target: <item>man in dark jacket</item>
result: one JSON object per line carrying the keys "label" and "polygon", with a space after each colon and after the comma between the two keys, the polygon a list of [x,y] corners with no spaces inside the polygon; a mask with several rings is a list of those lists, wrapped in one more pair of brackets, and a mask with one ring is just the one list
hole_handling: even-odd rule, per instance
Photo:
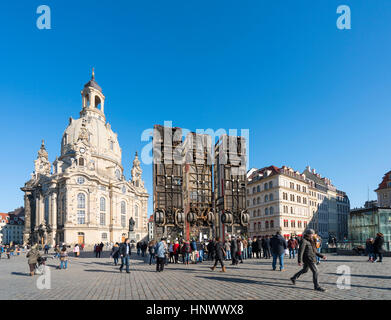
{"label": "man in dark jacket", "polygon": [[[382,233],[377,233],[377,235],[373,244],[374,254],[375,255],[374,262],[382,262],[383,254],[383,252],[384,238]],[[379,260],[376,259],[380,258],[379,259]]]}
{"label": "man in dark jacket", "polygon": [[269,259],[271,255],[270,248],[270,240],[269,236],[265,236],[262,240],[263,257],[267,259]]}
{"label": "man in dark jacket", "polygon": [[315,233],[313,229],[308,229],[305,233],[303,238],[300,244],[298,256],[298,263],[300,267],[304,263],[303,268],[291,278],[292,283],[295,284],[297,279],[303,274],[307,272],[309,268],[313,273],[313,277],[314,289],[318,291],[327,291],[319,285],[318,280],[318,270],[316,264],[316,255],[326,260],[326,256],[322,255],[323,254],[317,252],[316,247],[316,243],[313,237]]}
{"label": "man in dark jacket", "polygon": [[276,266],[277,258],[279,259],[280,267],[280,271],[285,271],[284,268],[284,259],[285,249],[287,248],[287,244],[285,240],[281,235],[281,231],[278,231],[272,238],[270,241],[271,251],[273,257],[272,266],[273,270],[276,270]]}
{"label": "man in dark jacket", "polygon": [[231,242],[231,251],[232,261],[232,265],[236,265],[238,264],[237,253],[238,250],[237,241],[234,235],[233,237],[232,235],[231,239],[230,244]]}
{"label": "man in dark jacket", "polygon": [[259,258],[259,253],[260,247],[259,249],[257,238],[254,238],[252,244],[252,254],[254,258],[254,253],[256,258]]}
{"label": "man in dark jacket", "polygon": [[121,273],[122,271],[124,264],[126,265],[126,272],[129,273],[130,273],[129,267],[131,251],[131,246],[130,241],[127,237],[124,242],[125,243],[122,243],[119,250],[121,259],[121,265],[119,269]]}
{"label": "man in dark jacket", "polygon": [[221,273],[222,272],[226,272],[226,269],[223,261],[226,254],[223,243],[222,244],[219,237],[216,238],[215,247],[215,263],[213,267],[211,267],[211,270],[214,271],[219,261],[222,267]]}
{"label": "man in dark jacket", "polygon": [[258,237],[256,241],[258,250],[257,253],[257,258],[261,258],[262,257],[261,254],[262,254],[263,242],[261,237]]}

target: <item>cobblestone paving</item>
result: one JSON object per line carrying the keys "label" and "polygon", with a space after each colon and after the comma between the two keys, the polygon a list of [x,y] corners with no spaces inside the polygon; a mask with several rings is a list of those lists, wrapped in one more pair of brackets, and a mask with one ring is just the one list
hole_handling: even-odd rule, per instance
{"label": "cobblestone paving", "polygon": [[[260,259],[248,259],[242,264],[231,266],[227,262],[227,273],[221,273],[219,268],[213,272],[209,269],[211,262],[194,265],[169,264],[162,273],[155,272],[155,266],[147,264],[137,254],[132,254],[131,273],[121,272],[113,264],[107,252],[100,258],[92,257],[92,253],[85,252],[78,258],[70,257],[67,270],[57,270],[56,267],[59,263],[57,259],[49,259],[47,264],[50,268],[51,282],[51,289],[37,289],[36,282],[39,276],[29,277],[27,261],[25,254],[8,260],[3,257],[0,261],[0,299],[25,299],[29,300],[48,299],[92,299],[96,300],[139,299],[155,299],[159,300],[176,299],[260,299],[264,300],[283,299],[317,300],[322,299],[391,299],[391,258],[385,258],[383,263],[366,263],[366,257],[328,255],[328,261],[322,261],[320,267],[320,284],[328,290],[323,293],[313,291],[311,271],[297,281],[296,287],[292,285],[289,278],[300,269],[295,261],[286,259],[286,272],[272,271],[270,260]],[[348,265],[351,271],[351,289],[345,290],[338,289],[336,283],[338,276],[336,268],[341,265]]]}

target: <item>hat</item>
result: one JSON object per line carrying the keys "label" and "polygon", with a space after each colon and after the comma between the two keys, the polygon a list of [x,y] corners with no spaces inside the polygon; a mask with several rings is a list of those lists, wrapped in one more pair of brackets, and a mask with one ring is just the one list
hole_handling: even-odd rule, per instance
{"label": "hat", "polygon": [[306,230],[305,230],[304,234],[306,235],[315,234],[315,231],[312,229],[308,229]]}

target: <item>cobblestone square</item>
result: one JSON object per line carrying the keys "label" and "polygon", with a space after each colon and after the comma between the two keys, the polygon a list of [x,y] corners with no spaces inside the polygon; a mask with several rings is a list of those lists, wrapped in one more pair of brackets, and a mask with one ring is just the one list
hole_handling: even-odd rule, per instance
{"label": "cobblestone square", "polygon": [[[104,252],[102,258],[94,258],[91,252],[83,252],[79,258],[69,257],[68,270],[59,270],[55,268],[60,262],[56,259],[48,259],[47,264],[50,268],[51,289],[38,289],[36,283],[39,276],[29,277],[27,261],[24,253],[9,260],[3,257],[0,261],[0,299],[31,300],[50,299],[56,300],[89,299],[96,300],[116,300],[121,299],[148,300],[153,299],[160,300],[219,299],[273,300],[280,299],[284,300],[361,299],[391,299],[391,259],[385,258],[383,263],[366,263],[366,257],[328,255],[328,260],[320,263],[320,284],[328,290],[322,294],[313,290],[311,271],[298,280],[296,286],[292,285],[289,279],[299,268],[295,260],[286,259],[286,272],[272,271],[271,260],[261,259],[248,259],[237,266],[230,266],[227,261],[227,273],[221,273],[219,268],[214,271],[209,270],[212,262],[208,261],[197,265],[169,264],[162,273],[156,273],[155,264],[151,266],[133,252],[131,263],[131,274],[119,272],[118,267],[114,266],[108,252]],[[338,289],[336,284],[338,276],[337,267],[341,265],[349,266],[351,271],[351,289]]]}

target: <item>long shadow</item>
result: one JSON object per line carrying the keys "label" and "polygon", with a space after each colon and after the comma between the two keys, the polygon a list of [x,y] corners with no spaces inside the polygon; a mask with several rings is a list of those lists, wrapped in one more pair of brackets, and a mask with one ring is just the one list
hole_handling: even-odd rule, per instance
{"label": "long shadow", "polygon": [[117,271],[101,270],[93,269],[86,269],[83,271],[90,272],[95,272],[102,273],[100,272],[109,273],[118,273],[119,275],[120,271],[119,270]]}
{"label": "long shadow", "polygon": [[217,277],[198,276],[196,277],[212,280],[222,281],[227,282],[231,282],[245,284],[254,284],[283,288],[281,287],[287,288],[298,289],[302,290],[313,291],[313,289],[312,289],[301,287],[290,285],[286,285],[276,284],[269,282],[259,281],[246,279],[238,278]]}
{"label": "long shadow", "polygon": [[27,273],[15,272],[11,272],[12,275],[25,276],[29,277],[31,276]]}

